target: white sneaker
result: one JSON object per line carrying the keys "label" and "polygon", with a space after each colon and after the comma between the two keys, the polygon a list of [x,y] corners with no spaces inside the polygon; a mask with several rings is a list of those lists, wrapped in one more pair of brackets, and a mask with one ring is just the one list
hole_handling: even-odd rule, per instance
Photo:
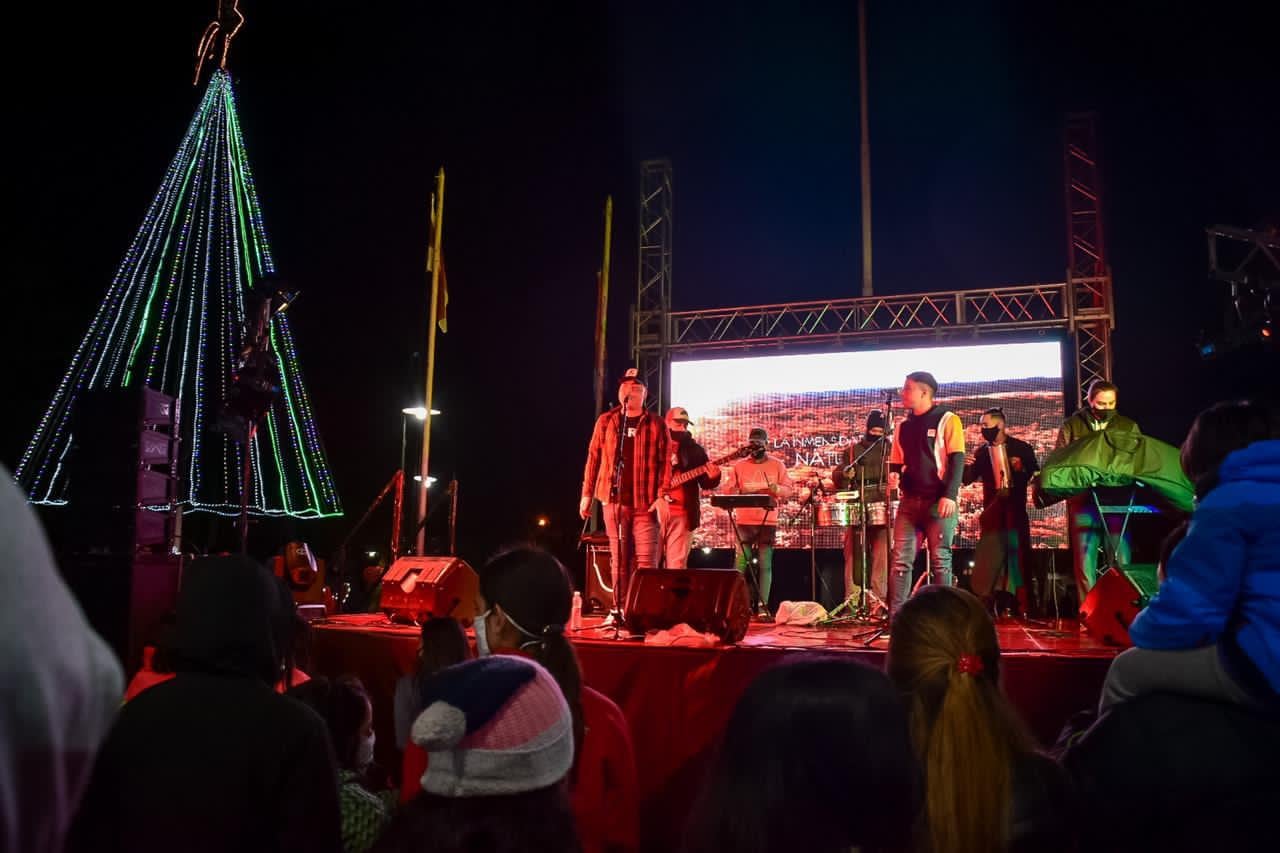
{"label": "white sneaker", "polygon": [[599,627],[606,628],[617,626],[621,627],[623,623],[623,617],[620,611],[615,610],[609,612]]}

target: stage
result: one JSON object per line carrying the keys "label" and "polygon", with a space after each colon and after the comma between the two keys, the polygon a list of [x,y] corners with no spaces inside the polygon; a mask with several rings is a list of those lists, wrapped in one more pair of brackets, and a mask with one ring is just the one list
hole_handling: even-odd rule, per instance
{"label": "stage", "polygon": [[[740,645],[706,648],[646,646],[640,639],[613,639],[611,630],[594,627],[599,621],[588,617],[574,641],[587,684],[611,697],[622,708],[632,728],[639,778],[643,847],[647,850],[673,849],[710,753],[740,694],[760,671],[790,655],[819,653],[851,655],[872,666],[883,667],[888,641],[883,636],[866,645],[872,631],[864,627],[803,628],[754,623]],[[996,624],[1004,657],[1002,678],[1004,689],[1042,744],[1051,743],[1066,720],[1077,711],[1095,705],[1107,667],[1119,649],[1107,646],[1080,631],[1075,621],[1037,622],[1002,620]],[[382,615],[348,615],[314,623],[312,672],[326,675],[357,674],[373,696],[378,762],[399,771],[393,731],[392,698],[396,678],[412,670],[418,639],[417,628],[392,624]]]}

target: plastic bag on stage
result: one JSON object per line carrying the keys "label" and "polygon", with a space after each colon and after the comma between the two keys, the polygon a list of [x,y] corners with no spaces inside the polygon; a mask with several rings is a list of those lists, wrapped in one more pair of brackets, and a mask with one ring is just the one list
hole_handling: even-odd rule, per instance
{"label": "plastic bag on stage", "polygon": [[798,602],[784,601],[780,605],[774,620],[776,625],[811,626],[828,618],[828,612],[822,605],[813,601],[802,601]]}
{"label": "plastic bag on stage", "polygon": [[719,643],[719,639],[715,634],[699,632],[687,623],[679,623],[671,628],[647,632],[644,640],[645,644],[654,645],[693,647],[714,647]]}

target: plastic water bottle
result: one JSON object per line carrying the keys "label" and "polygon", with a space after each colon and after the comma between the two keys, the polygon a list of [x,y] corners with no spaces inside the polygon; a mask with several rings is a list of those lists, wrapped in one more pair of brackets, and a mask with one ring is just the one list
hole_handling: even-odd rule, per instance
{"label": "plastic water bottle", "polygon": [[582,629],[582,621],[583,601],[581,592],[575,590],[572,597],[570,623],[570,628],[575,631]]}

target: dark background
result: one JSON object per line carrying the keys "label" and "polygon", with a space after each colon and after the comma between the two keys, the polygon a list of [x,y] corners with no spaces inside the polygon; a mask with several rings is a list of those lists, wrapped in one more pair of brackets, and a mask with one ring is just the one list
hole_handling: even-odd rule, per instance
{"label": "dark background", "polygon": [[[451,290],[450,333],[440,339],[432,473],[461,480],[460,550],[476,562],[501,542],[533,535],[539,513],[552,519],[542,537],[569,555],[577,533],[577,490],[592,419],[592,328],[604,195],[616,199],[609,375],[627,366],[627,309],[635,294],[635,190],[640,159],[671,157],[675,176],[674,304],[680,308],[857,295],[860,287],[856,3],[337,4],[241,0],[247,22],[231,53],[242,123],[279,269],[304,293],[292,310],[305,375],[348,516],[318,523],[263,522],[255,537],[265,548],[297,535],[326,550],[344,535],[399,464],[400,408],[420,401],[427,290],[423,268],[431,177],[441,164],[448,170],[445,241]],[[1275,390],[1276,356],[1253,352],[1205,363],[1194,348],[1203,318],[1219,312],[1206,279],[1205,225],[1251,226],[1280,212],[1275,51],[1258,3],[932,3],[872,1],[868,12],[876,290],[893,294],[1064,279],[1066,267],[1061,125],[1068,110],[1099,111],[1108,245],[1116,288],[1115,372],[1122,408],[1151,434],[1178,443],[1198,409],[1220,397]],[[11,470],[87,325],[200,98],[190,84],[195,44],[216,3],[99,4],[73,13],[55,3],[14,13],[5,56],[10,154],[3,180],[11,218],[3,274],[9,295],[2,336],[7,376],[0,458]],[[385,515],[370,524],[369,548],[385,540]]]}

